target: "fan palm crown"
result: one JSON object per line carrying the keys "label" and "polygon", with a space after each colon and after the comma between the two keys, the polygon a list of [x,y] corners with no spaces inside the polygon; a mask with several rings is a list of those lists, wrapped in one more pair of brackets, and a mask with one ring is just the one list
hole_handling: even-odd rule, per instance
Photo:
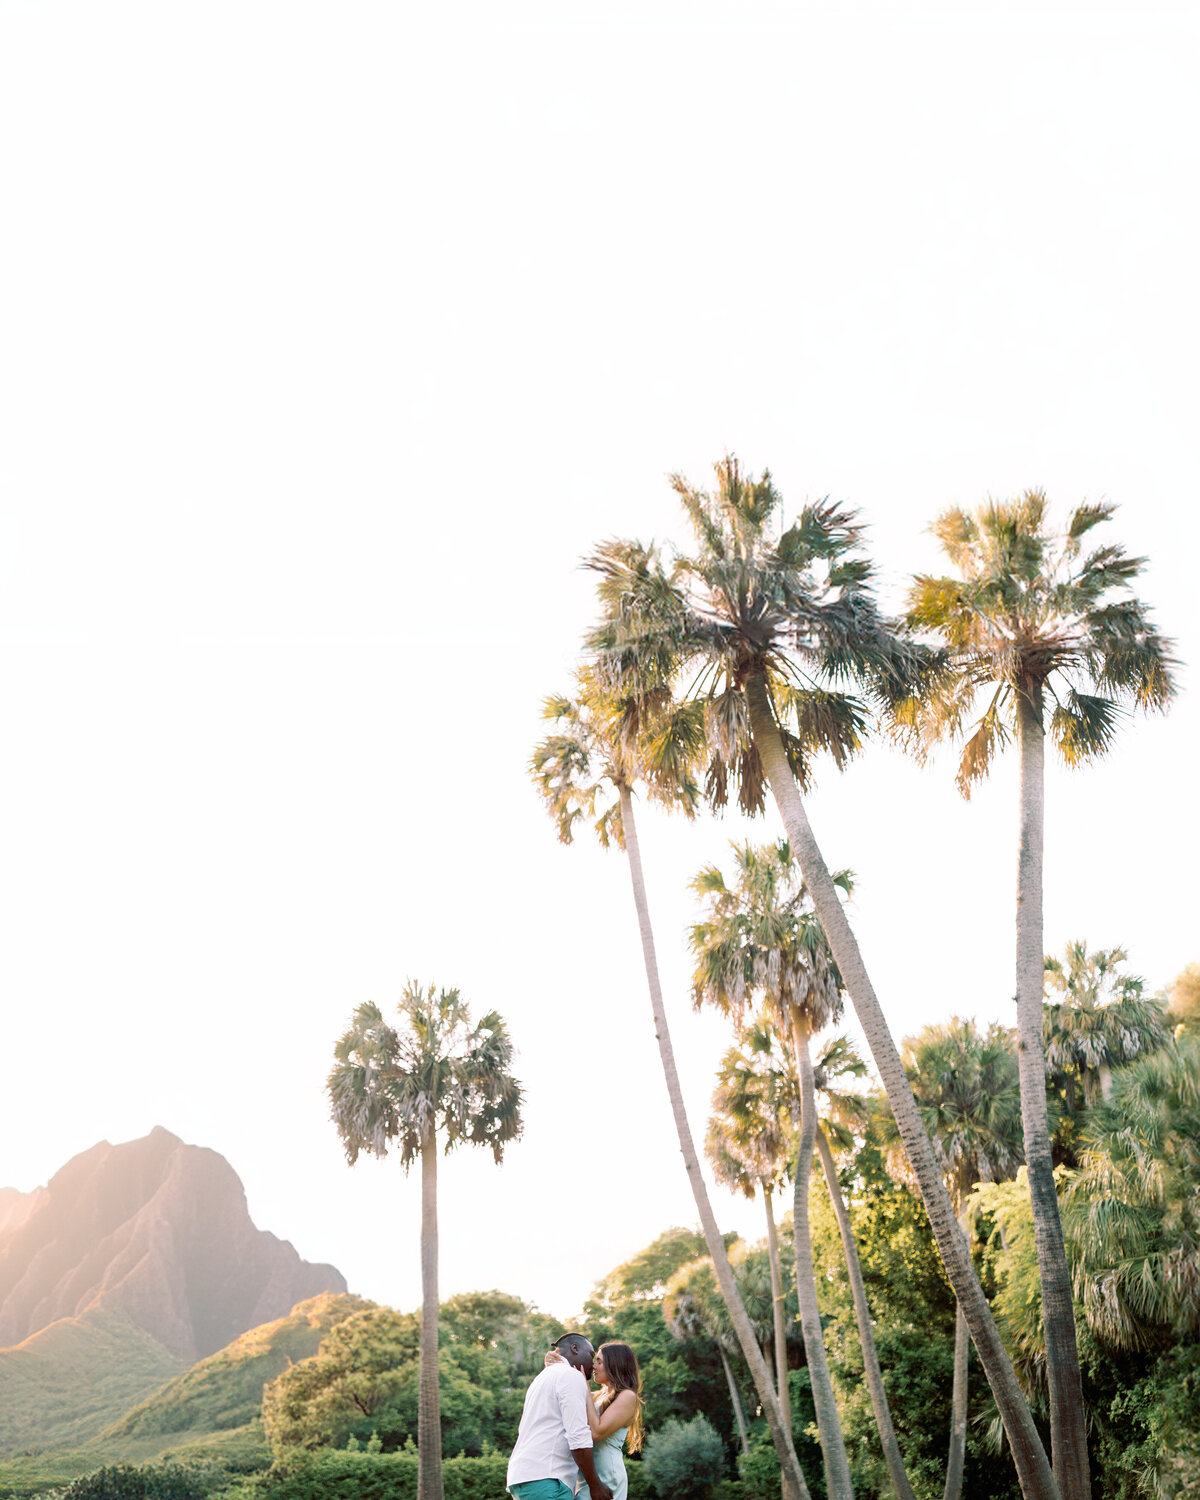
{"label": "fan palm crown", "polygon": [[774,1065],[772,1029],[760,1018],[744,1028],[740,1045],[729,1048],[721,1060],[712,1099],[712,1110],[706,1135],[706,1153],[718,1181],[752,1199],[759,1190],[777,1191],[787,1178],[792,1148],[791,1119],[796,1095],[791,1075]]}
{"label": "fan palm crown", "polygon": [[335,1047],[335,1064],[327,1080],[332,1116],[351,1165],[363,1151],[382,1158],[395,1149],[406,1171],[420,1155],[431,1133],[438,1132],[447,1152],[463,1142],[487,1145],[499,1164],[507,1144],[521,1135],[522,1086],[511,1073],[513,1046],[504,1022],[495,1010],[474,1023],[460,992],[408,983],[399,1006],[401,1026],[388,1025],[378,1007],[369,1001],[356,1008],[350,1027]]}
{"label": "fan palm crown", "polygon": [[1145,994],[1142,978],[1120,971],[1128,956],[1123,948],[1089,950],[1085,941],[1068,942],[1062,959],[1048,956],[1045,961],[1046,1006],[1044,1011],[1046,1074],[1065,1087],[1070,1108],[1076,1107],[1076,1076],[1082,1085],[1085,1102],[1090,1106],[1111,1094],[1113,1068],[1164,1045],[1170,1033],[1163,1002]]}
{"label": "fan palm crown", "polygon": [[790,527],[777,526],[782,502],[767,470],[757,479],[744,474],[737,459],[728,455],[716,465],[717,489],[710,495],[675,474],[671,481],[691,524],[697,548],[691,555],[678,555],[671,570],[635,544],[611,541],[596,549],[588,563],[600,574],[606,619],[588,638],[600,676],[620,695],[691,676],[685,702],[703,707],[708,752],[705,792],[713,807],[725,807],[732,779],[742,811],[755,815],[765,807],[766,778],[742,689],[751,676],[764,680],[791,769],[802,786],[811,784],[814,754],[826,750],[840,767],[862,747],[873,698],[889,705],[906,698],[935,662],[935,655],[901,638],[879,609],[873,594],[873,570],[862,549],[863,529],[850,509],[826,502],[806,505]]}
{"label": "fan palm crown", "polygon": [[1172,1339],[1200,1335],[1200,1040],[1186,1036],[1116,1072],[1110,1099],[1092,1111],[1084,1128],[1080,1170],[1069,1186],[1064,1207],[1064,1225],[1072,1252],[1076,1289],[1089,1322],[1102,1338],[1119,1348],[1159,1348]]}
{"label": "fan palm crown", "polygon": [[[959,1213],[977,1181],[1001,1181],[1012,1177],[1023,1159],[1019,1085],[1011,1032],[995,1022],[982,1032],[972,1020],[956,1016],[945,1022],[931,1024],[904,1041],[901,1054],[928,1132],[940,1148],[948,1189]],[[891,1141],[887,1153],[888,1169],[901,1180],[908,1180],[909,1168],[897,1141]]]}
{"label": "fan palm crown", "polygon": [[[736,873],[731,886],[717,865],[705,866],[692,881],[692,888],[703,904],[706,916],[690,930],[690,944],[694,955],[693,1000],[697,1008],[708,1002],[740,1024],[753,995],[761,995],[772,1010],[782,1036],[791,1036],[793,1013],[802,1011],[808,1030],[814,1034],[841,1017],[843,1003],[840,979],[823,930],[787,840],[765,845],[731,844]],[[853,878],[848,870],[836,873],[834,883],[847,895],[853,891]]]}
{"label": "fan palm crown", "polygon": [[[1174,695],[1172,645],[1156,631],[1148,607],[1133,594],[1132,584],[1146,563],[1114,543],[1087,548],[1090,533],[1114,514],[1112,504],[1081,504],[1070,514],[1063,532],[1051,529],[1044,492],[1032,489],[1016,500],[988,503],[972,512],[957,508],[946,511],[931,527],[959,576],[919,575],[910,593],[908,620],[914,629],[935,632],[948,652],[945,668],[925,683],[925,691],[896,706],[895,719],[901,734],[919,754],[944,736],[963,740],[956,783],[965,798],[988,770],[996,753],[1014,733],[1022,703],[1035,715],[1068,765],[1077,765],[1109,750],[1122,715],[1134,709],[1163,710]],[[983,714],[973,717],[984,693]]]}

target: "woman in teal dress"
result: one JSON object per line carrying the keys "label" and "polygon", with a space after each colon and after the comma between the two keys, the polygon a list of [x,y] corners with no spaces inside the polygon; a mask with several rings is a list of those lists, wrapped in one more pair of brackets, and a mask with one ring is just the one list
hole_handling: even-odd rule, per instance
{"label": "woman in teal dress", "polygon": [[[593,1440],[593,1458],[598,1476],[612,1491],[614,1500],[627,1500],[628,1483],[623,1457],[627,1437],[629,1452],[638,1452],[642,1443],[642,1409],[640,1373],[635,1354],[627,1344],[613,1341],[602,1345],[595,1351],[593,1377],[601,1389],[595,1398],[588,1396],[588,1420]],[[547,1364],[560,1360],[561,1356],[553,1351],[545,1358]],[[587,1486],[580,1474],[576,1487],[576,1495]]]}

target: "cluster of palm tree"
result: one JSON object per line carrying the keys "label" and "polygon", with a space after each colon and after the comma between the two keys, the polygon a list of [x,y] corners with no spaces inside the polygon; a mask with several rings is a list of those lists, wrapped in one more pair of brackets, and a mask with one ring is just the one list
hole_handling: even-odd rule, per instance
{"label": "cluster of palm tree", "polygon": [[[760,852],[743,847],[732,887],[714,868],[697,878],[707,917],[694,931],[696,1001],[718,1005],[735,1019],[750,1050],[731,1062],[724,1112],[737,1128],[741,1109],[763,1110],[764,1138],[779,1127],[779,1109],[797,1114],[790,1145],[799,1319],[812,1380],[828,1495],[851,1500],[850,1477],[821,1340],[806,1232],[811,1155],[830,1143],[818,1125],[812,1039],[850,999],[887,1098],[896,1141],[895,1159],[921,1196],[960,1312],[962,1381],[954,1412],[955,1432],[965,1423],[966,1346],[972,1339],[996,1403],[1024,1495],[1042,1500],[1089,1500],[1089,1461],[1069,1270],[1055,1182],[1043,1014],[1042,878],[1045,738],[1074,766],[1106,751],[1129,709],[1163,709],[1173,695],[1170,649],[1131,588],[1142,561],[1089,539],[1112,508],[1083,505],[1055,532],[1042,494],[943,515],[934,525],[955,573],[914,579],[907,617],[891,621],[878,606],[860,524],[851,512],[829,503],[807,504],[790,526],[780,526],[781,500],[767,473],[755,479],[730,456],[718,463],[713,493],[672,480],[694,535],[693,549],[672,554],[635,541],[608,541],[591,556],[600,607],[571,696],[547,700],[554,731],[535,751],[531,769],[564,842],[582,820],[627,853],[658,1043],[679,1139],[730,1331],[747,1364],[775,1446],[787,1500],[808,1496],[783,1404],[786,1382],[763,1356],[714,1216],[680,1089],[661,991],[635,819],[635,792],[694,817],[702,804],[760,814],[771,795],[787,840]],[[1016,742],[1020,768],[1016,934],[1017,1045],[985,1036],[990,1062],[973,1061],[940,1101],[928,1097],[929,1056],[896,1047],[841,898],[848,880],[830,873],[803,804],[822,754],[844,767],[876,727],[924,757],[944,737],[961,742],[958,787],[967,796],[1006,742]],[[1021,1159],[1028,1177],[1036,1248],[1051,1435],[1048,1455],[973,1263],[961,1216],[971,1181],[1009,1171]],[[778,1186],[753,1129],[732,1128],[715,1147],[726,1174]],[[967,1099],[954,1100],[954,1090],[1001,1095],[994,1120],[965,1129]],[[871,1390],[886,1452],[887,1402],[880,1379]],[[897,1495],[910,1494],[897,1449],[888,1466]],[[863,1301],[859,1320],[869,1372],[870,1314]],[[784,1071],[773,1083],[762,1061],[770,1052]],[[958,1045],[952,1030],[928,1047]],[[1063,1052],[1051,1066],[1078,1068]]]}

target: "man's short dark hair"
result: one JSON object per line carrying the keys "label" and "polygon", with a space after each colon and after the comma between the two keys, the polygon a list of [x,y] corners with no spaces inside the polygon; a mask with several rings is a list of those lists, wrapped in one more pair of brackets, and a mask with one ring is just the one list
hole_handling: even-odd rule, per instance
{"label": "man's short dark hair", "polygon": [[553,1347],[561,1353],[563,1345],[577,1346],[585,1343],[590,1349],[591,1345],[585,1335],[578,1333],[565,1333],[555,1341]]}

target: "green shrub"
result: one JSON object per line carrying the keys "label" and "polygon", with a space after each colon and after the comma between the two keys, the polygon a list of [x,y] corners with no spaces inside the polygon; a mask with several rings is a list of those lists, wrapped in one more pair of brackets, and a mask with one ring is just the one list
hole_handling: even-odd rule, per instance
{"label": "green shrub", "polygon": [[1177,1500],[1200,1494],[1200,1345],[1182,1345],[1162,1356],[1145,1378],[1119,1392],[1104,1414],[1093,1469],[1102,1476],[1102,1494],[1109,1500],[1138,1500],[1147,1495]]}
{"label": "green shrub", "polygon": [[229,1476],[222,1468],[211,1464],[188,1465],[167,1462],[138,1467],[126,1465],[106,1467],[76,1479],[57,1493],[64,1500],[203,1500],[228,1486]]}
{"label": "green shrub", "polygon": [[649,1500],[650,1491],[644,1463],[640,1461],[630,1461],[627,1456],[625,1464],[628,1481],[628,1500]]}
{"label": "green shrub", "polygon": [[717,1431],[702,1413],[686,1423],[672,1417],[647,1438],[644,1463],[645,1476],[650,1487],[657,1495],[675,1500],[699,1500],[710,1493],[713,1487],[723,1476],[725,1469],[724,1445]]}

